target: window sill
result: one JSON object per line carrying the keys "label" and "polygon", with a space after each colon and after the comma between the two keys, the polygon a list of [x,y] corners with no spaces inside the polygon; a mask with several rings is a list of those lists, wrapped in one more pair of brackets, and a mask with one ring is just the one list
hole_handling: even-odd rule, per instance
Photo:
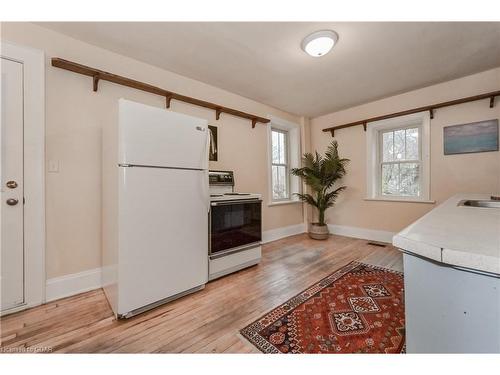
{"label": "window sill", "polygon": [[266,205],[269,207],[286,205],[300,203],[302,203],[302,201],[293,199],[289,199],[291,200],[287,200],[272,202],[270,202]]}
{"label": "window sill", "polygon": [[412,203],[433,204],[437,202],[433,200],[417,199],[409,199],[389,198],[364,198],[365,201],[376,201],[391,202]]}

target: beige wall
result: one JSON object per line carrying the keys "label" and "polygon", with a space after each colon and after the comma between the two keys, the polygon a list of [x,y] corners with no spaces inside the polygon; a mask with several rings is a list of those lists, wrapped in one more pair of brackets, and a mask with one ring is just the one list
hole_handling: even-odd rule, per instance
{"label": "beige wall", "polygon": [[[489,99],[436,110],[434,118],[431,122],[431,199],[439,203],[458,192],[500,193],[500,152],[493,152],[443,156],[443,126],[500,118],[500,99],[496,98],[497,104],[493,109],[489,109]],[[361,125],[340,130],[335,133],[341,155],[352,160],[344,183],[348,188],[342,195],[334,208],[330,209],[327,215],[327,223],[397,232],[433,208],[434,204],[365,201],[366,171],[366,151],[365,134]],[[332,139],[330,133],[321,132],[323,128],[394,112],[500,89],[500,68],[421,89],[322,116],[311,120],[312,149],[323,151]]]}
{"label": "beige wall", "polygon": [[[110,105],[121,97],[160,107],[164,106],[164,98],[105,82],[101,82],[97,93],[92,92],[90,78],[52,67],[49,58],[59,57],[126,76],[184,94],[262,116],[272,115],[304,125],[303,119],[217,88],[90,45],[32,24],[24,23],[2,23],[0,37],[4,40],[42,50],[46,53],[46,159],[59,161],[59,173],[46,173],[46,213],[47,241],[46,256],[47,278],[70,274],[101,266],[101,127],[104,116]],[[219,161],[210,163],[211,169],[229,169],[235,171],[237,190],[262,193],[267,203],[267,161],[266,126],[259,124],[253,130],[249,121],[223,114],[217,123],[213,111],[173,101],[170,109],[208,119],[210,123],[219,127]],[[263,207],[263,229],[267,230],[303,222],[302,204],[270,207],[266,203]]]}
{"label": "beige wall", "polygon": [[[263,116],[273,115],[302,125],[302,148],[324,150],[331,139],[328,133],[320,132],[324,127],[427,104],[499,89],[500,85],[500,68],[479,74],[370,103],[313,119],[310,128],[307,120],[217,88],[90,45],[32,24],[24,23],[2,23],[0,37],[5,40],[43,50],[46,56],[46,159],[59,161],[59,172],[46,174],[47,277],[51,278],[99,267],[101,258],[101,129],[104,116],[111,104],[121,97],[161,107],[165,106],[163,98],[101,81],[98,93],[91,92],[91,79],[50,66],[50,57],[60,57],[120,74],[188,95]],[[442,149],[442,126],[500,117],[500,102],[492,109],[483,101],[437,110],[431,126],[431,198],[440,202],[456,192],[500,192],[500,152],[464,155],[444,156]],[[328,223],[392,231],[398,231],[435,206],[427,204],[364,201],[365,189],[365,138],[361,126],[338,131],[336,135],[342,155],[352,160],[345,183],[349,188],[328,215]],[[171,110],[206,118],[219,128],[219,161],[210,163],[211,169],[230,169],[235,171],[237,190],[262,193],[267,203],[267,152],[266,127],[259,123],[253,130],[248,121],[223,114],[217,123],[213,111],[173,101]],[[301,203],[270,207],[263,205],[264,230],[303,223],[303,211]]]}

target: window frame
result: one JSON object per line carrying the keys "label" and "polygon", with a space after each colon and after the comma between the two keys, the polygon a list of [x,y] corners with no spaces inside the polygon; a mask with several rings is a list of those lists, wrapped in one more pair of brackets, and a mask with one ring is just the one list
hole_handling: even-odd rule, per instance
{"label": "window frame", "polygon": [[[267,163],[268,167],[268,188],[267,205],[270,207],[290,204],[301,203],[300,199],[294,194],[301,193],[303,188],[302,184],[299,178],[290,174],[291,169],[300,167],[301,163],[302,149],[302,134],[303,130],[302,126],[277,117],[269,114],[268,117],[271,121],[267,125],[267,133],[268,143],[267,147],[268,157]],[[287,168],[288,199],[273,199],[272,170],[273,161],[272,158],[272,131],[274,130],[288,133],[287,141],[287,154],[286,152],[288,170]]]}
{"label": "window frame", "polygon": [[[289,140],[290,136],[289,131],[281,128],[276,127],[271,124],[271,182],[270,180],[272,194],[271,199],[274,202],[279,202],[288,201],[291,199],[290,182],[290,175],[289,177],[290,169],[289,163],[290,159],[290,153]],[[274,199],[274,193],[272,176],[273,166],[281,167],[285,167],[285,184],[287,196],[283,198]],[[272,152],[273,145],[272,136],[273,132],[279,133],[284,135],[284,140],[285,154],[284,152],[285,159],[285,163],[274,163]]]}
{"label": "window frame", "polygon": [[[418,113],[370,123],[367,127],[367,185],[366,200],[396,201],[407,202],[434,203],[430,198],[430,116],[428,112],[422,112]],[[403,163],[419,163],[419,179],[420,185],[419,192],[419,196],[393,195],[382,195],[382,166],[385,164],[400,164]],[[388,162],[383,162],[383,134],[389,132],[400,130],[410,129],[413,128],[418,128],[419,133],[418,142],[419,158],[416,160],[407,160]]]}
{"label": "window frame", "polygon": [[[409,198],[415,199],[419,197],[400,195],[384,195],[382,189],[382,175],[383,166],[385,165],[406,164],[404,163],[418,164],[419,168],[419,191],[422,192],[422,184],[421,173],[423,170],[422,145],[422,137],[423,131],[421,122],[414,124],[408,124],[404,126],[378,130],[377,161],[377,165],[378,167],[376,173],[377,186],[376,191],[378,197],[386,199],[397,198],[399,199],[404,198],[404,199]],[[389,161],[383,162],[383,135],[386,133],[393,133],[399,130],[406,130],[408,129],[418,129],[418,159],[409,159]]]}

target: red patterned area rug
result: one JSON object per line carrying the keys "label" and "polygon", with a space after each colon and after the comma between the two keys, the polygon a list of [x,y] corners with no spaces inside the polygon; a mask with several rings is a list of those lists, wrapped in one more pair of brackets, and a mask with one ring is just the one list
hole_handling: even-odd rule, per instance
{"label": "red patterned area rug", "polygon": [[405,335],[403,273],[358,262],[352,262],[307,289],[241,330],[241,334],[260,350],[265,353],[403,353],[405,349]]}

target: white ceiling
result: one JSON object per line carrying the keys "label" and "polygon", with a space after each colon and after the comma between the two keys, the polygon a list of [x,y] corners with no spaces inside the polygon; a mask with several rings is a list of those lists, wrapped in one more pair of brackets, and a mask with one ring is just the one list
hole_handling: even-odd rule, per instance
{"label": "white ceiling", "polygon": [[[313,117],[403,92],[500,66],[500,23],[328,23],[294,22],[278,23],[167,23],[88,22],[84,23],[38,23],[42,25],[81,40],[224,89],[292,113]],[[305,35],[320,29],[334,29],[339,35],[339,42],[329,54],[320,58],[312,58],[301,51],[300,44]]]}

